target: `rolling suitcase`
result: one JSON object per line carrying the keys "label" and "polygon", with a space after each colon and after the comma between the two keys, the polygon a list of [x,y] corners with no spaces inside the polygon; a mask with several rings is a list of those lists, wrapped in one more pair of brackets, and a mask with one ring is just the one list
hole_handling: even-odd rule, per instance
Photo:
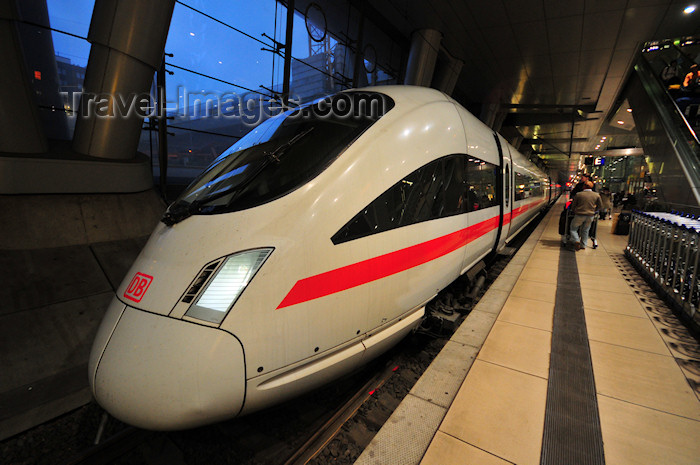
{"label": "rolling suitcase", "polygon": [[598,214],[596,214],[593,219],[590,230],[589,231],[589,239],[591,240],[592,248],[596,249],[598,247],[597,238],[597,232]]}
{"label": "rolling suitcase", "polygon": [[631,221],[631,212],[623,212],[620,213],[613,233],[617,235],[625,235],[629,234],[630,225]]}

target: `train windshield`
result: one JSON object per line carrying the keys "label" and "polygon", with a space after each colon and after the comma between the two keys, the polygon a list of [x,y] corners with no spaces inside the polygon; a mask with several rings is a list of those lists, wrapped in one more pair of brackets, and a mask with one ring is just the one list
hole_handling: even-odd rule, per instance
{"label": "train windshield", "polygon": [[287,112],[262,123],[219,156],[185,191],[169,208],[161,220],[169,226],[195,214],[214,214],[236,211],[254,207],[281,197],[301,186],[319,174],[350,144],[394,106],[393,100],[384,94],[372,92],[347,92],[333,95]]}

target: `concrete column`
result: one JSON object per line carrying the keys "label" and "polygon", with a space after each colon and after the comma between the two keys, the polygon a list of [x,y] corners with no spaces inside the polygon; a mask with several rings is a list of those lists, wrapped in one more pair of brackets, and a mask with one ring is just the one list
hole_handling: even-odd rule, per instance
{"label": "concrete column", "polygon": [[463,65],[462,61],[452,56],[443,50],[440,57],[437,61],[431,87],[439,90],[449,95],[451,95],[454,89]]}
{"label": "concrete column", "polygon": [[412,35],[411,47],[407,64],[404,84],[409,85],[430,86],[435,68],[435,64],[438,56],[442,35],[439,31],[432,29],[422,29],[414,32]]}
{"label": "concrete column", "polygon": [[[129,159],[136,155],[143,118],[133,110],[125,117],[124,104],[140,105],[137,95],[148,93],[151,87],[154,72],[161,64],[175,0],[144,1],[140,0],[96,0],[88,37],[92,45],[84,83],[85,94],[82,100],[74,134],[73,147],[77,152],[91,156],[112,159]],[[115,98],[120,98],[121,102],[115,104]],[[106,100],[108,105],[99,104]]]}
{"label": "concrete column", "polygon": [[29,74],[23,56],[16,23],[18,16],[15,1],[3,0],[0,4],[0,61],[4,69],[0,73],[0,131],[0,152],[21,153],[43,153],[49,149],[39,116],[37,106],[29,80]]}

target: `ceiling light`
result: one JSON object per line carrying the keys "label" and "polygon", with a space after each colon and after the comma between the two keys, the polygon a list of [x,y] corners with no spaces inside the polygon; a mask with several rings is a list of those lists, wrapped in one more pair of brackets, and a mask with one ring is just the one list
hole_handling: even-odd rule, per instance
{"label": "ceiling light", "polygon": [[605,136],[603,136],[602,139],[604,140],[608,137]]}
{"label": "ceiling light", "polygon": [[631,113],[632,111],[631,107],[630,109],[629,107],[626,111]]}
{"label": "ceiling light", "polygon": [[617,121],[618,124],[623,125],[624,123],[624,121],[620,120]]}
{"label": "ceiling light", "polygon": [[696,6],[695,5],[691,5],[687,7],[682,11],[686,14],[690,14],[692,13],[696,10]]}

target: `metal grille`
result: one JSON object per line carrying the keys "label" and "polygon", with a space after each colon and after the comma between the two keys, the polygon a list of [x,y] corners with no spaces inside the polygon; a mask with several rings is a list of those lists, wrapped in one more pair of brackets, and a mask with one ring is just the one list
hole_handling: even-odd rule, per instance
{"label": "metal grille", "polygon": [[212,274],[214,272],[221,262],[221,259],[208,265],[202,270],[186,293],[181,300],[182,302],[187,303],[191,303]]}
{"label": "metal grille", "polygon": [[541,460],[541,465],[577,464],[600,465],[604,464],[602,435],[598,410],[593,371],[575,254],[563,250],[560,255],[553,325],[548,386]]}

